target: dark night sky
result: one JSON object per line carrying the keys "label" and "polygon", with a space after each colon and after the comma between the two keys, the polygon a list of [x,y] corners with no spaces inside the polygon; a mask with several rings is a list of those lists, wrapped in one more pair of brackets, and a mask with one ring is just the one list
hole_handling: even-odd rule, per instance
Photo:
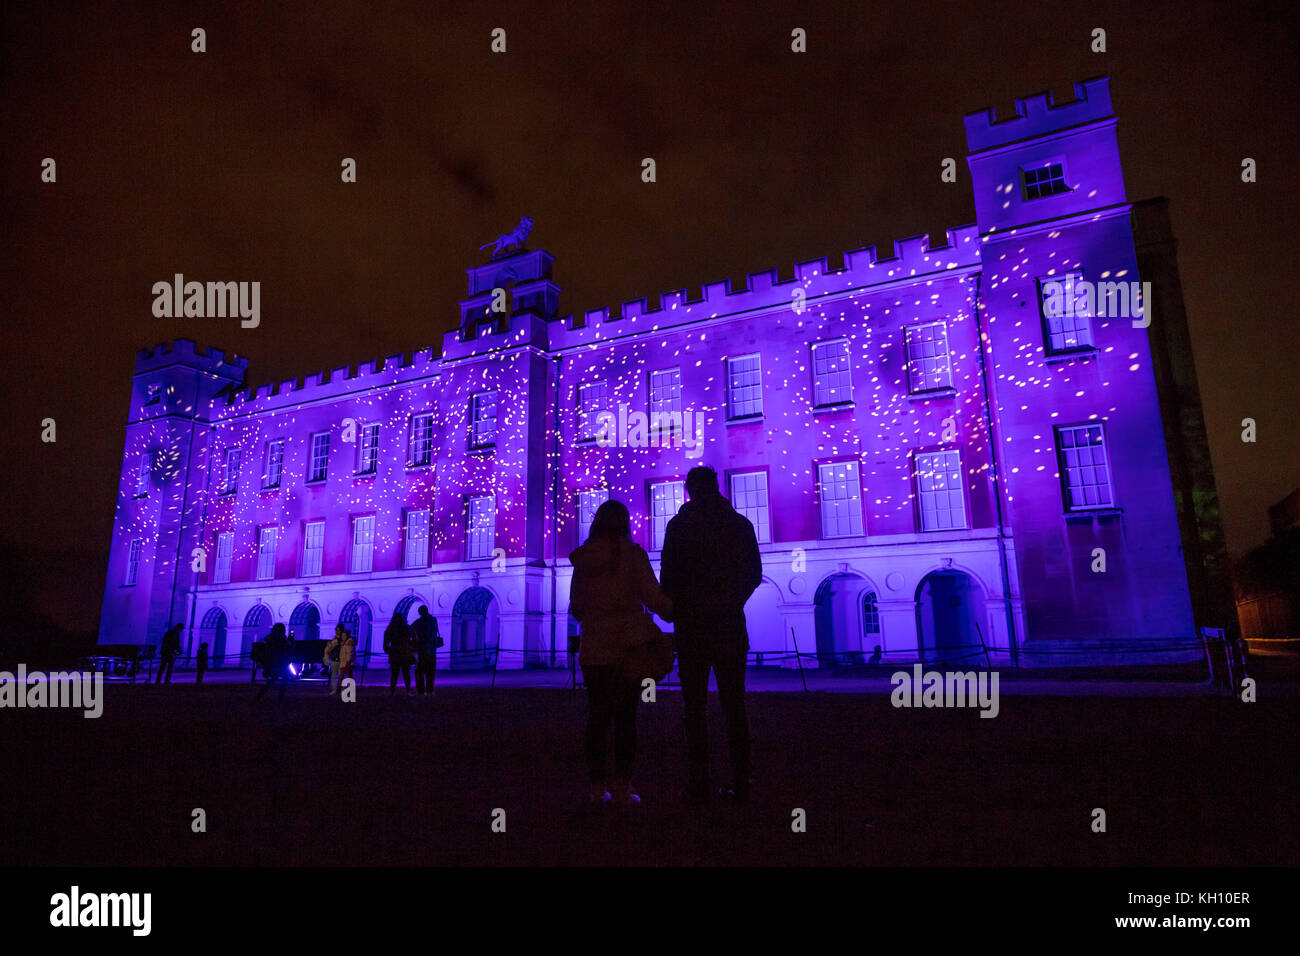
{"label": "dark night sky", "polygon": [[[974,222],[961,115],[1104,73],[1110,75],[1129,199],[1169,196],[1230,550],[1241,552],[1267,537],[1266,508],[1300,483],[1300,395],[1294,279],[1297,250],[1297,29],[1284,4],[1153,3],[799,4],[473,4],[469,12],[441,12],[434,3],[323,3],[5,4],[0,14],[1,204],[8,368],[2,387],[11,439],[10,489],[0,506],[0,542],[26,556],[33,578],[29,600],[67,627],[93,630],[98,617],[135,349],[183,336],[251,357],[250,380],[264,382],[433,344],[456,322],[466,268],[483,260],[476,248],[531,214],[537,222],[529,244],[553,253],[567,313],[776,267],[788,276],[795,262],[914,234]],[[150,286],[179,272],[198,280],[260,280],[262,326],[246,331],[233,319],[154,319]],[[940,182],[940,159],[959,158],[959,184]],[[341,184],[340,159],[357,158],[359,183]],[[1240,161],[1256,158],[1260,182],[1241,184]],[[1239,421],[1258,420],[1259,443],[1241,443]],[[790,30],[807,29],[809,52],[790,53]],[[43,157],[57,159],[58,184],[38,180]],[[640,182],[640,159],[657,159],[658,183]],[[190,53],[190,30],[206,28],[208,53]],[[507,29],[508,53],[491,54],[489,32]],[[1107,29],[1108,53],[1090,52],[1092,28]],[[57,419],[58,443],[40,442],[42,418]]]}

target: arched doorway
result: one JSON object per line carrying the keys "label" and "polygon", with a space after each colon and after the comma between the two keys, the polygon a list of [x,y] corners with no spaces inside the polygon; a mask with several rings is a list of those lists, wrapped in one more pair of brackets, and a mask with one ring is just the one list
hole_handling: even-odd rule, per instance
{"label": "arched doorway", "polygon": [[297,606],[292,613],[289,622],[289,629],[292,633],[295,640],[320,640],[320,611],[313,603],[305,601]]}
{"label": "arched doorway", "polygon": [[382,653],[382,636],[374,633],[372,611],[367,602],[361,599],[353,599],[346,604],[340,613],[339,621],[355,639],[357,651],[363,651],[368,648],[371,654]]}
{"label": "arched doorway", "polygon": [[933,571],[922,579],[916,593],[918,643],[922,660],[929,662],[963,664],[984,663],[984,658],[978,626],[985,618],[985,604],[982,590],[974,579],[965,572],[956,570]]}
{"label": "arched doorway", "polygon": [[787,636],[784,632],[784,622],[780,610],[781,596],[776,584],[764,579],[750,597],[744,608],[746,628],[749,638],[751,664],[778,664],[787,647]]}
{"label": "arched doorway", "polygon": [[462,592],[455,602],[452,618],[451,667],[459,669],[480,669],[490,665],[489,649],[494,649],[499,638],[499,615],[496,600],[490,591],[481,587],[471,587]]}
{"label": "arched doorway", "polygon": [[267,605],[259,604],[251,608],[244,619],[241,647],[239,653],[241,658],[249,654],[254,643],[262,641],[267,637],[273,625],[272,615]]}
{"label": "arched doorway", "polygon": [[225,665],[224,661],[227,629],[227,617],[224,611],[218,607],[213,607],[204,614],[199,631],[199,643],[206,642],[208,646],[209,660],[211,668],[219,668]]}
{"label": "arched doorway", "polygon": [[862,578],[846,572],[832,575],[821,582],[814,596],[814,615],[818,663],[822,665],[843,665],[863,662],[863,592],[868,589],[868,583]]}
{"label": "arched doorway", "polygon": [[394,609],[408,624],[414,622],[418,614],[418,608],[423,602],[419,596],[415,595],[408,595],[399,600]]}

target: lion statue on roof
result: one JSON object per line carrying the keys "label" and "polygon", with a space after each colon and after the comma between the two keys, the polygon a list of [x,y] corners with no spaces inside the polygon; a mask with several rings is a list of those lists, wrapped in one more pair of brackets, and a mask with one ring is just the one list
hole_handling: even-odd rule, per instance
{"label": "lion statue on roof", "polygon": [[517,227],[512,231],[480,247],[480,250],[493,246],[492,257],[496,257],[502,250],[509,246],[513,246],[517,249],[522,249],[523,243],[533,227],[533,218],[524,215]]}

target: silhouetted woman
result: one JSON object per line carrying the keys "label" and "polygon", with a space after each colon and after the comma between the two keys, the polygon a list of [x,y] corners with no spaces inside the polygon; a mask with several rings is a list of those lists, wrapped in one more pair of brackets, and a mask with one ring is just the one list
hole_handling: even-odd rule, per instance
{"label": "silhouetted woman", "polygon": [[400,612],[395,611],[391,620],[385,631],[383,650],[388,656],[390,668],[390,697],[395,693],[399,671],[402,675],[407,694],[411,696],[413,692],[411,686],[411,667],[414,661],[414,651],[411,630]]}
{"label": "silhouetted woman", "polygon": [[587,542],[569,555],[574,570],[570,598],[570,612],[582,624],[579,660],[589,700],[589,716],[585,739],[592,803],[607,803],[612,798],[605,788],[605,751],[609,724],[614,723],[615,783],[613,800],[620,805],[639,804],[639,797],[632,791],[631,776],[636,744],[635,714],[640,694],[640,683],[623,675],[620,665],[629,648],[644,640],[649,619],[646,608],[666,618],[671,615],[671,603],[658,584],[645,551],[630,539],[629,512],[621,502],[608,500],[597,509]]}

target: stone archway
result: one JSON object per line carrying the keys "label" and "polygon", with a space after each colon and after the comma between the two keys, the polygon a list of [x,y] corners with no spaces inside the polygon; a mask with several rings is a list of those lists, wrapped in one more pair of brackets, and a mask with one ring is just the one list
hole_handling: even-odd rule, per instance
{"label": "stone archway", "polygon": [[492,592],[482,587],[475,586],[467,589],[459,595],[453,607],[452,620],[450,663],[453,669],[480,669],[491,665],[490,652],[495,649],[499,636],[499,611],[496,600]]}
{"label": "stone archway", "polygon": [[915,598],[916,603],[918,646],[922,661],[974,666],[985,662],[979,626],[986,619],[984,593],[978,582],[966,572],[954,569],[930,571],[918,585]]}
{"label": "stone archway", "polygon": [[208,643],[209,662],[212,668],[224,667],[227,641],[227,626],[228,620],[225,611],[219,607],[213,607],[206,612],[200,625],[198,639],[199,643]]}

